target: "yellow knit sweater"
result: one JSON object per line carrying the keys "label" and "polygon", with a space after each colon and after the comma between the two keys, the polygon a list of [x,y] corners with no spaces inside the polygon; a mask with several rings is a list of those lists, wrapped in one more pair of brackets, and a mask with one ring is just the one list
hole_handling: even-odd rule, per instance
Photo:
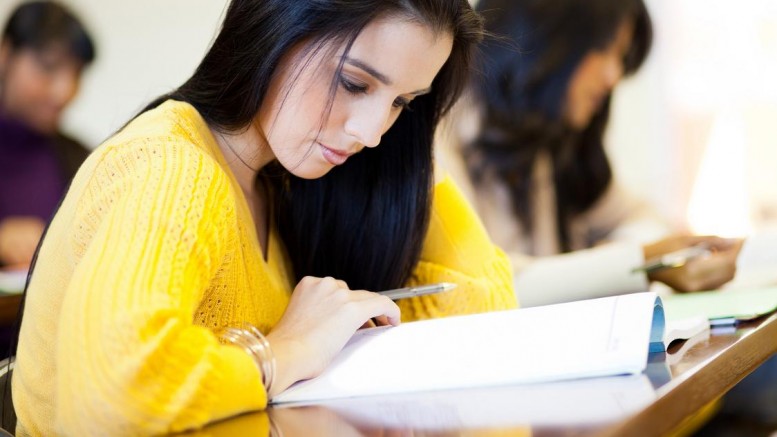
{"label": "yellow knit sweater", "polygon": [[[28,292],[12,389],[21,435],[122,435],[155,434],[198,427],[215,420],[266,407],[266,397],[260,374],[251,357],[238,348],[219,344],[212,329],[246,321],[267,333],[282,316],[294,285],[288,260],[276,229],[271,226],[267,261],[263,258],[247,203],[204,120],[191,105],[170,101],[144,114],[94,152],[79,171],[46,236]],[[430,229],[412,283],[447,281],[460,284],[454,292],[402,301],[402,321],[516,307],[509,263],[501,251],[491,244],[481,225],[449,178],[436,185]]]}

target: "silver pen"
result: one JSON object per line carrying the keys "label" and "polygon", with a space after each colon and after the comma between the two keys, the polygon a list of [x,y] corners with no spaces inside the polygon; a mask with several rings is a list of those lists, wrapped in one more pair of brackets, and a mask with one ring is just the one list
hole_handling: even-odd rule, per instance
{"label": "silver pen", "polygon": [[668,253],[661,256],[649,259],[642,265],[632,269],[632,273],[639,272],[644,272],[649,273],[666,269],[671,268],[681,267],[691,260],[695,258],[707,255],[711,253],[710,244],[703,242],[696,245]]}
{"label": "silver pen", "polygon": [[425,295],[452,290],[458,286],[452,283],[443,282],[441,283],[422,286],[403,288],[382,291],[376,292],[379,294],[388,297],[393,300]]}

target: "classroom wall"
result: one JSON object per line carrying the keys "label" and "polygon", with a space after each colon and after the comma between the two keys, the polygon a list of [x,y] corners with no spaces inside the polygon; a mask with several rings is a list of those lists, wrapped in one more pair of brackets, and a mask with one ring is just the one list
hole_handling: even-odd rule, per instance
{"label": "classroom wall", "polygon": [[[171,90],[190,76],[215,34],[227,0],[59,0],[63,4],[71,7],[85,23],[96,40],[98,57],[92,67],[85,74],[80,94],[65,115],[64,130],[94,147],[120,127],[152,98]],[[4,24],[10,12],[21,1],[15,0],[0,0],[0,20]]]}
{"label": "classroom wall", "polygon": [[667,0],[645,0],[654,25],[654,42],[648,57],[643,65],[633,76],[625,78],[617,87],[613,95],[610,121],[605,142],[616,180],[637,196],[647,199],[676,227],[685,227],[684,199],[676,194],[678,160],[672,135],[673,127],[671,114],[667,111],[666,75],[667,53],[666,42],[668,11]]}
{"label": "classroom wall", "polygon": [[777,226],[777,100],[777,3],[772,0],[751,0],[734,5],[728,0],[647,0],[655,28],[655,45],[646,65],[634,78],[625,80],[616,92],[608,140],[608,149],[617,175],[631,190],[649,199],[676,225],[686,227],[695,232],[728,235],[743,235]]}

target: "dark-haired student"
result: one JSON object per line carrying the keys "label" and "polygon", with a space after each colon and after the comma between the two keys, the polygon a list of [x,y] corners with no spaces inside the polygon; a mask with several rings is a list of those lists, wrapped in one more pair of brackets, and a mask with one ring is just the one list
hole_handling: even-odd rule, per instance
{"label": "dark-haired student", "polygon": [[3,30],[0,42],[0,157],[0,266],[28,266],[46,224],[50,220],[67,184],[89,153],[81,144],[59,132],[59,124],[63,112],[76,95],[83,70],[94,60],[95,52],[91,38],[79,20],[66,8],[54,2],[38,1],[20,4],[12,13]]}
{"label": "dark-haired student", "polygon": [[[472,83],[472,105],[456,111],[454,138],[441,139],[441,159],[470,197],[494,242],[506,251],[514,266],[517,298],[526,307],[645,290],[652,279],[686,291],[715,288],[732,278],[739,242],[711,237],[667,236],[669,228],[645,202],[631,196],[614,181],[602,141],[609,114],[611,92],[624,75],[635,72],[646,58],[652,39],[651,21],[642,0],[597,0],[586,2],[563,0],[481,0],[478,5],[486,20],[486,30],[499,37],[488,40],[482,49],[482,63]],[[714,255],[697,259],[680,268],[647,274],[631,272],[646,259],[705,241],[717,251]]]}
{"label": "dark-haired student", "polygon": [[[375,317],[379,324],[516,307],[509,261],[489,240],[482,226],[449,177],[434,181],[431,141],[438,121],[455,101],[467,78],[472,48],[481,36],[481,20],[465,0],[365,0],[343,1],[232,0],[214,43],[188,82],[153,103],[95,151],[78,172],[42,243],[28,288],[13,383],[20,435],[122,435],[155,434],[192,428],[246,411],[263,409],[270,398],[295,382],[318,375],[357,329]],[[398,305],[372,291],[441,281],[459,284],[455,291],[406,300]]]}

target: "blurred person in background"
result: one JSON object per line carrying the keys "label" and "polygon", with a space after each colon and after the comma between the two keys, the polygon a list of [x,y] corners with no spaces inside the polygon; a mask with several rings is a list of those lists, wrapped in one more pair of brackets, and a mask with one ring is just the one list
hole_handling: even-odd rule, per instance
{"label": "blurred person in background", "polygon": [[71,178],[89,153],[82,145],[60,133],[59,126],[63,112],[77,94],[82,73],[95,57],[95,49],[92,39],[78,18],[62,5],[49,1],[37,1],[20,4],[12,13],[3,30],[0,45],[0,157],[0,266],[24,268],[29,264],[44,228],[52,215]]}
{"label": "blurred person in background", "polygon": [[[596,0],[585,2],[562,0],[481,0],[477,7],[486,19],[486,30],[495,36],[483,46],[481,70],[474,76],[469,105],[460,105],[456,115],[450,119],[452,138],[439,138],[438,158],[470,196],[494,241],[510,255],[515,271],[515,289],[521,306],[534,306],[646,290],[651,279],[684,291],[715,288],[733,278],[740,241],[711,237],[669,236],[670,228],[648,204],[630,195],[614,181],[603,143],[613,89],[624,76],[635,72],[647,57],[652,41],[652,24],[643,0]],[[631,271],[647,259],[704,242],[714,251],[711,255],[694,259],[683,267],[648,273]]]}

